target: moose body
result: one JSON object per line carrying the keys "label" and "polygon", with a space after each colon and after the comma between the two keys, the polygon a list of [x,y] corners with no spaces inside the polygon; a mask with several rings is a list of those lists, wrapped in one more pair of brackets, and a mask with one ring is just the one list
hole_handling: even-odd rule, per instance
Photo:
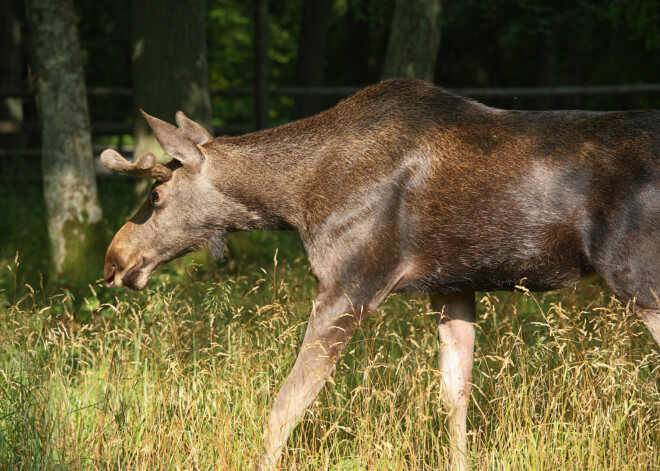
{"label": "moose body", "polygon": [[301,235],[319,289],[298,359],[275,400],[265,432],[266,449],[261,465],[265,470],[275,466],[291,429],[318,393],[359,323],[392,291],[430,293],[438,323],[444,401],[450,410],[452,461],[459,470],[467,466],[465,429],[474,340],[475,291],[512,290],[521,284],[532,290],[547,290],[571,284],[590,273],[598,273],[624,302],[633,301],[656,341],[660,342],[660,307],[656,295],[660,290],[660,111],[595,113],[579,111],[529,112],[497,110],[454,95],[423,81],[392,80],[371,86],[317,116],[243,136],[214,138],[179,112],[178,128],[145,114],[160,144],[175,160],[163,167],[149,154],[130,164],[113,151],[106,151],[101,160],[111,169],[157,179],[150,199],[118,233],[107,251],[104,273],[107,284],[143,289],[158,266],[185,253],[207,246],[219,258],[228,231],[295,228]]}

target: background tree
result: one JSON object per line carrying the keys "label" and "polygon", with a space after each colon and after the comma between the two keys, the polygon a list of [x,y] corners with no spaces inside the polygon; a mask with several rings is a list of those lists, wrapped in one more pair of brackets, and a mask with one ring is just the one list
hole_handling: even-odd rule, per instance
{"label": "background tree", "polygon": [[[327,33],[333,0],[303,0],[301,23],[298,45],[298,55],[296,65],[296,83],[300,86],[319,86],[323,84],[326,62],[326,53]],[[298,117],[309,116],[320,110],[321,99],[317,96],[301,96],[296,99],[294,115]]]}
{"label": "background tree", "polygon": [[385,62],[383,69],[383,78],[403,77],[418,78],[433,82],[436,61],[440,40],[440,23],[442,8],[441,0],[397,0],[395,6]]}
{"label": "background tree", "polygon": [[[18,90],[22,88],[22,36],[20,16],[20,4],[12,0],[0,0],[0,49],[0,90]],[[23,106],[21,97],[6,97],[0,99],[0,120],[9,120],[15,122],[21,122],[23,118]],[[0,146],[15,146],[20,141],[20,136],[0,135]]]}
{"label": "background tree", "polygon": [[205,13],[205,0],[132,0],[132,35],[133,41],[132,62],[134,93],[134,101],[136,109],[135,134],[136,144],[135,155],[150,151],[162,154],[162,150],[154,138],[144,119],[139,114],[138,109],[142,108],[150,114],[173,123],[175,112],[181,109],[191,118],[212,131],[212,120],[208,76]]}
{"label": "background tree", "polygon": [[102,226],[102,212],[98,197],[93,165],[90,127],[82,62],[72,0],[27,0],[28,21],[31,35],[32,67],[35,74],[39,113],[42,124],[42,163],[44,192],[52,257],[52,273],[56,279],[71,282],[89,281],[93,275],[100,270],[104,252],[104,244]]}
{"label": "background tree", "polygon": [[352,85],[364,85],[369,75],[368,69],[369,65],[370,25],[368,14],[358,7],[362,6],[354,3],[349,4],[342,27],[346,30],[345,60],[348,62],[346,83]]}

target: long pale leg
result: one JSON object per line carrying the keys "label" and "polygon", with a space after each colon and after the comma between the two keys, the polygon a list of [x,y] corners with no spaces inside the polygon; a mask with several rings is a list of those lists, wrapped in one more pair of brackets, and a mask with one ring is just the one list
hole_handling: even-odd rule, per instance
{"label": "long pale leg", "polygon": [[291,432],[307,408],[318,394],[357,326],[364,313],[353,313],[354,308],[347,298],[331,299],[320,297],[315,303],[299,354],[292,370],[278,393],[271,410],[265,437],[266,451],[261,461],[260,470],[270,470],[275,468],[279,460],[284,446]]}
{"label": "long pale leg", "polygon": [[660,309],[655,309],[651,310],[648,310],[640,314],[640,316],[645,323],[656,343],[660,346]]}
{"label": "long pale leg", "polygon": [[475,316],[475,299],[474,292],[441,296],[437,295],[430,295],[434,311],[440,313],[436,317],[441,345],[440,350],[440,363],[442,386],[442,400],[449,409],[449,418],[451,467],[455,470],[467,470],[467,441],[466,428],[467,410],[470,392],[475,332],[474,324]]}

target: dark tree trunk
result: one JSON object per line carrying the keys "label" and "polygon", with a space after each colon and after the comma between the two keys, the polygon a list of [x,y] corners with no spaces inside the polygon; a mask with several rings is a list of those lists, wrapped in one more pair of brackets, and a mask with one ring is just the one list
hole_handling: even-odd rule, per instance
{"label": "dark tree trunk", "polygon": [[[21,28],[20,14],[21,4],[13,0],[0,0],[0,90],[22,90],[22,80],[23,62]],[[21,97],[10,97],[0,99],[0,120],[19,122],[23,121],[23,105]],[[17,147],[20,143],[19,135],[0,135],[0,147],[10,148]]]}
{"label": "dark tree trunk", "polygon": [[94,170],[89,119],[83,68],[72,0],[27,0],[28,22],[31,34],[32,66],[35,74],[39,113],[42,124],[43,148],[42,152],[44,191],[53,261],[53,274],[56,279],[70,283],[90,281],[101,269],[105,246],[102,227],[102,213],[98,196]]}
{"label": "dark tree trunk", "polygon": [[440,39],[441,0],[397,0],[395,6],[387,52],[382,77],[386,78],[403,77],[418,78],[433,82],[434,73]]}
{"label": "dark tree trunk", "polygon": [[[296,81],[299,86],[322,86],[326,65],[326,48],[329,17],[333,0],[303,0],[301,26],[298,44],[298,57],[296,69]],[[319,111],[321,104],[320,96],[301,96],[296,99],[295,108],[295,114],[298,118],[310,116]]]}
{"label": "dark tree trunk", "polygon": [[347,69],[346,73],[348,85],[357,86],[362,86],[369,83],[369,31],[370,25],[365,16],[360,14],[356,6],[353,2],[349,2],[349,7],[346,16],[346,24],[348,39],[345,52]]}
{"label": "dark tree trunk", "polygon": [[268,22],[268,13],[269,9],[268,0],[255,0],[254,4],[255,72],[254,90],[255,98],[255,125],[257,129],[263,129],[269,127],[270,96],[268,87],[270,62],[268,54],[269,45]]}
{"label": "dark tree trunk", "polygon": [[212,119],[208,81],[205,12],[205,0],[132,0],[132,18],[134,101],[136,114],[135,134],[136,144],[135,152],[136,156],[148,151],[160,156],[164,154],[139,112],[140,108],[152,115],[172,123],[177,110],[181,110],[211,131]]}

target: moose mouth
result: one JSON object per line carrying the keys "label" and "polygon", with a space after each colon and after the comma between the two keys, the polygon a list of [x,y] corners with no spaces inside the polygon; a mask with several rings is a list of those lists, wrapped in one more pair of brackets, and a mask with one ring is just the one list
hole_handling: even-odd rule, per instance
{"label": "moose mouth", "polygon": [[138,262],[129,269],[125,274],[122,281],[125,286],[133,290],[141,290],[144,286],[141,288],[137,285],[141,274],[142,265],[143,267],[144,258],[141,258]]}
{"label": "moose mouth", "polygon": [[[115,286],[119,287],[123,285],[133,290],[140,290],[144,288],[144,286],[140,286],[140,282],[143,274],[144,258],[142,257],[139,261],[129,268],[123,275],[124,276],[117,277],[117,267],[113,264],[104,275],[104,281],[107,287],[111,287]],[[146,285],[151,276],[148,276],[144,285]]]}

